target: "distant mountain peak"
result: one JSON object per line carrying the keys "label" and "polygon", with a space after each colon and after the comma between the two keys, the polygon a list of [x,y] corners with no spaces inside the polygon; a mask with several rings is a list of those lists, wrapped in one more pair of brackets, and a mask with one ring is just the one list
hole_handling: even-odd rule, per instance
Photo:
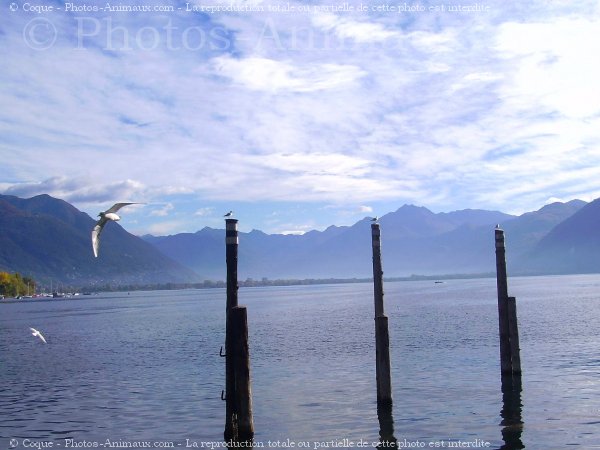
{"label": "distant mountain peak", "polygon": [[260,230],[256,229],[252,229],[248,234],[255,235],[266,235],[266,233]]}
{"label": "distant mountain peak", "polygon": [[396,212],[403,211],[413,211],[428,212],[433,214],[429,209],[423,206],[419,206],[412,204],[404,204],[404,205],[399,208],[398,208]]}
{"label": "distant mountain peak", "polygon": [[586,205],[588,203],[580,199],[576,199],[566,202],[558,202],[560,201],[550,203],[545,205],[537,211],[547,211],[552,210],[563,207],[565,205],[580,208]]}
{"label": "distant mountain peak", "polygon": [[65,201],[43,194],[27,199],[0,195],[0,207],[4,206],[5,214],[0,214],[0,227],[2,231],[2,245],[0,249],[0,269],[30,274],[40,281],[52,279],[78,284],[89,283],[140,283],[194,280],[192,271],[162,254],[152,245],[130,234],[117,224],[113,224],[103,235],[105,251],[100,265],[93,257],[91,245],[91,233],[95,220]]}

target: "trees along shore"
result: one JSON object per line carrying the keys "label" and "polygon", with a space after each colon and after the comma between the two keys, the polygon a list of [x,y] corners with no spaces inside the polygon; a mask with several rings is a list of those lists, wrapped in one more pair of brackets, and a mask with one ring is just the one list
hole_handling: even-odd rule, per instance
{"label": "trees along shore", "polygon": [[14,297],[26,295],[34,295],[36,285],[34,280],[29,277],[24,277],[17,273],[11,274],[7,272],[0,272],[0,296],[10,297]]}

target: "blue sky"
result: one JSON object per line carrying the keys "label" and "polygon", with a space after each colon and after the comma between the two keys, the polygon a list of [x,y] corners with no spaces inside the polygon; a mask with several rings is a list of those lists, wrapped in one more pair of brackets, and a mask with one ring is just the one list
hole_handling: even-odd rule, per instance
{"label": "blue sky", "polygon": [[[485,11],[450,12],[448,7],[462,2],[364,2],[369,11],[315,11],[316,7],[344,2],[235,0],[233,4],[265,11],[186,12],[186,2],[116,2],[120,4],[174,6],[172,11],[157,12],[65,11],[65,3],[43,0],[34,4],[54,7],[52,12],[35,12],[20,0],[3,3],[0,19],[0,150],[2,154],[0,192],[25,197],[46,193],[64,199],[94,216],[117,201],[139,201],[147,204],[123,210],[122,225],[132,233],[162,235],[223,226],[223,214],[233,208],[243,230],[260,229],[268,233],[297,232],[353,223],[368,215],[382,215],[408,203],[425,206],[436,212],[470,208],[494,209],[518,214],[557,200],[600,198],[600,6],[598,1],[488,1],[476,3]],[[370,11],[373,5],[418,6],[421,11]],[[231,6],[232,1],[204,0],[196,5]],[[93,0],[73,4],[105,7],[107,3]],[[274,6],[289,4],[295,11],[274,11]]]}

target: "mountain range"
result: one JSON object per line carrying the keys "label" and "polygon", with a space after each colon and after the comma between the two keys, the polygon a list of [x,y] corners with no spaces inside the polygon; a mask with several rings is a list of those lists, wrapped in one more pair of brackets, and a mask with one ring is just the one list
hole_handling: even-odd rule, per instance
{"label": "mountain range", "polygon": [[[435,213],[422,206],[406,205],[380,218],[383,265],[386,276],[493,273],[495,269],[494,228],[499,223],[506,232],[508,274],[546,274],[600,272],[600,199],[588,203],[579,200],[549,204],[538,210],[517,216],[495,211],[469,209],[447,213]],[[107,224],[113,229],[104,233],[100,259],[93,258],[89,235],[95,220],[64,201],[43,194],[29,199],[0,195],[0,270],[22,273],[40,280],[55,280],[76,285],[111,284],[185,283],[225,279],[225,230],[206,227],[194,233],[183,233],[167,236],[133,236],[115,223]],[[267,234],[258,230],[240,234],[238,275],[240,279],[283,278],[363,278],[372,276],[370,220],[364,219],[350,226],[332,226],[322,231],[311,231],[302,235]]]}
{"label": "mountain range", "polygon": [[50,280],[70,285],[112,285],[181,282],[187,282],[197,279],[193,271],[168,258],[147,242],[128,233],[116,223],[109,223],[110,231],[102,233],[101,258],[94,258],[91,247],[91,231],[96,221],[66,202],[46,195],[40,195],[29,199],[0,195],[0,270],[31,276],[39,282],[50,284]]}
{"label": "mountain range", "polygon": [[[569,265],[555,266],[540,255],[547,249],[539,243],[544,239],[550,239],[559,254],[562,250],[559,236],[554,237],[555,228],[581,210],[592,210],[583,219],[600,221],[600,206],[576,200],[566,203],[552,203],[537,211],[515,216],[496,211],[466,210],[436,214],[423,207],[406,205],[380,218],[383,262],[386,276],[398,276],[447,274],[490,273],[495,270],[494,227],[500,223],[506,233],[507,245],[507,261],[517,274],[572,273]],[[300,235],[269,235],[257,230],[240,234],[239,261],[239,275],[241,279],[266,277],[287,278],[336,278],[367,277],[372,276],[370,220],[365,218],[351,226],[340,227],[332,226],[323,231],[313,231]],[[183,233],[170,236],[142,236],[145,240],[156,246],[160,251],[194,270],[204,278],[223,279],[225,275],[223,266],[212,262],[222,260],[224,231],[207,227],[195,233]],[[577,271],[590,271],[587,266],[579,265]],[[597,261],[600,257],[590,254],[590,260]],[[586,252],[586,246],[582,244],[581,252]]]}

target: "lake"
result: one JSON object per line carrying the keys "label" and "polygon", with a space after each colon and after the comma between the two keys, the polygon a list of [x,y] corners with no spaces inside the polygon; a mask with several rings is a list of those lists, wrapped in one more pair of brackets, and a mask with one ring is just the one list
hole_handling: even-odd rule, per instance
{"label": "lake", "polygon": [[[505,448],[558,449],[573,445],[585,449],[600,448],[600,275],[569,276],[509,278],[509,294],[517,298],[523,376],[521,390],[514,386],[503,393],[500,375],[497,306],[495,279],[397,282],[385,282],[385,312],[389,319],[393,399],[392,415],[378,415],[376,402],[373,285],[359,284],[253,288],[240,288],[239,300],[248,310],[256,447],[275,448],[328,448],[371,447],[392,430],[400,448]],[[0,448],[47,448],[132,447],[132,443],[182,447],[218,445],[223,439],[225,404],[220,398],[224,383],[225,364],[218,351],[224,343],[225,291],[221,289],[116,293],[60,299],[16,301],[0,303]],[[29,326],[41,331],[49,343],[45,344],[29,332]]]}

